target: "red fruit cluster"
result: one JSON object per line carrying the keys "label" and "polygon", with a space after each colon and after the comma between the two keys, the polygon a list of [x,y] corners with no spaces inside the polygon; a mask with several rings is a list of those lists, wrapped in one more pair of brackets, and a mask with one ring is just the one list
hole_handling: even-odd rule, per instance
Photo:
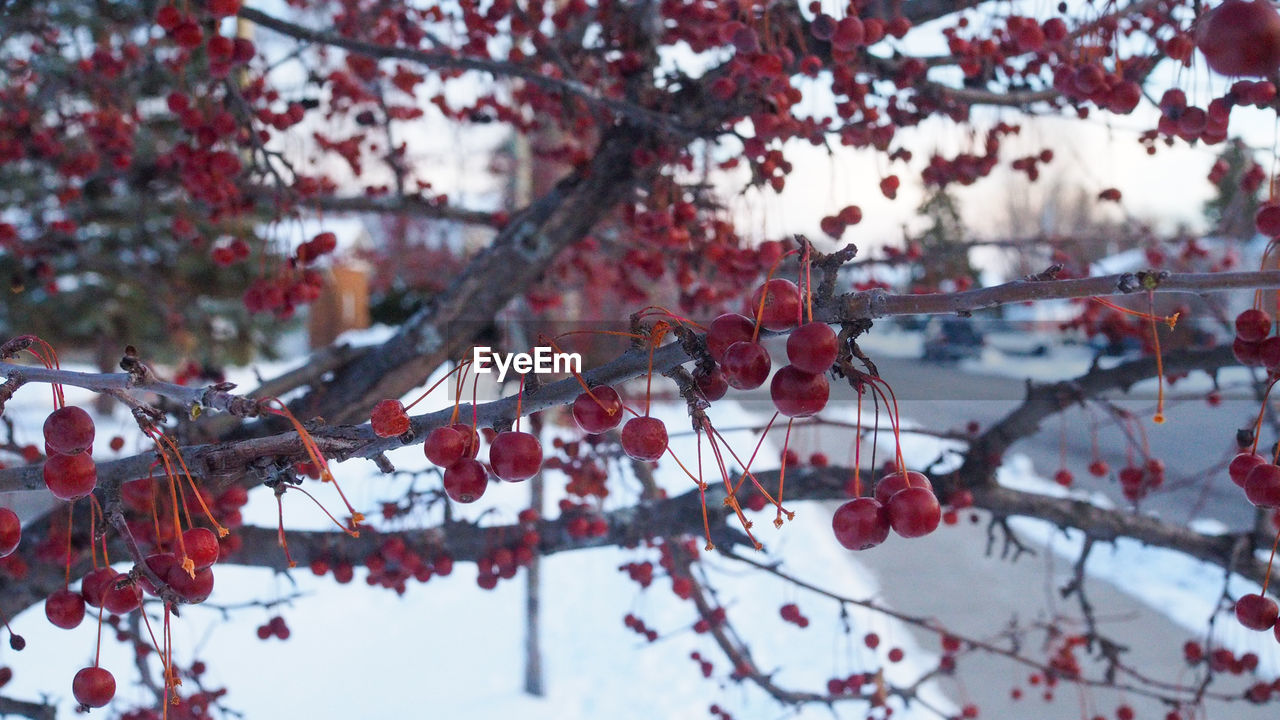
{"label": "red fruit cluster", "polygon": [[[1280,371],[1280,337],[1272,334],[1273,324],[1271,316],[1261,309],[1251,308],[1240,313],[1235,320],[1236,335],[1232,347],[1235,356],[1243,365],[1265,367],[1270,371]],[[1280,232],[1280,217],[1276,217],[1278,225],[1277,231]]]}
{"label": "red fruit cluster", "polygon": [[932,533],[942,521],[941,506],[925,474],[913,471],[892,471],[875,484],[874,497],[855,498],[838,508],[833,516],[832,525],[837,540],[845,547],[852,550],[869,549],[885,541],[891,529],[906,538],[920,537]]}
{"label": "red fruit cluster", "polygon": [[295,257],[299,265],[304,265],[313,263],[325,255],[332,253],[336,249],[337,239],[335,234],[331,232],[321,232],[310,240],[300,244],[295,252]]}
{"label": "red fruit cluster", "polygon": [[802,614],[796,603],[788,603],[780,607],[780,615],[783,620],[803,628],[807,627],[810,623],[808,618]]}
{"label": "red fruit cluster", "polygon": [[286,319],[291,318],[298,307],[312,302],[319,298],[324,286],[324,277],[312,268],[299,271],[283,272],[274,277],[265,277],[255,280],[245,292],[242,299],[247,310],[252,313],[273,313],[277,318]]}
{"label": "red fruit cluster", "polygon": [[559,501],[559,510],[564,523],[565,531],[571,538],[578,539],[604,537],[608,535],[609,527],[607,520],[601,516],[595,506],[589,503],[577,503],[566,498]]}
{"label": "red fruit cluster", "polygon": [[[543,468],[557,470],[567,476],[566,490],[569,494],[581,497],[597,497],[602,499],[610,495],[607,483],[609,474],[603,457],[593,452],[582,452],[583,443],[575,441],[565,441],[557,437],[553,442],[553,447],[562,454],[546,459]],[[589,436],[585,441],[599,440],[600,436]]]}
{"label": "red fruit cluster", "polygon": [[265,624],[261,625],[256,628],[256,634],[259,639],[266,640],[274,636],[281,640],[285,640],[289,639],[291,632],[286,623],[283,617],[277,615],[269,619]]}
{"label": "red fruit cluster", "polygon": [[647,642],[655,642],[659,636],[657,632],[646,625],[643,620],[629,612],[624,618],[624,625],[638,634],[646,638]]}
{"label": "red fruit cluster", "polygon": [[704,678],[710,678],[715,668],[712,663],[704,658],[697,650],[690,653],[690,658],[699,665],[699,670]]}
{"label": "red fruit cluster", "polygon": [[653,563],[649,561],[627,563],[619,567],[619,570],[626,572],[631,580],[639,584],[641,588],[647,588],[652,583],[654,568]]}
{"label": "red fruit cluster", "polygon": [[90,495],[96,486],[96,466],[90,454],[95,433],[95,427],[91,416],[80,407],[64,406],[50,414],[44,424],[45,447],[48,454],[43,470],[43,475],[46,485],[53,495],[63,500],[74,500]]}
{"label": "red fruit cluster", "polygon": [[1120,470],[1118,476],[1123,495],[1130,501],[1136,503],[1152,491],[1158,489],[1163,486],[1165,479],[1165,466],[1162,460],[1151,458],[1141,465],[1130,464]]}

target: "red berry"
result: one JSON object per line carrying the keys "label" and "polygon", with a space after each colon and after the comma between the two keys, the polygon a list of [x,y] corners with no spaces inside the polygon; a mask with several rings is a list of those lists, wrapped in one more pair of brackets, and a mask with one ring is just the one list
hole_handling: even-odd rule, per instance
{"label": "red berry", "polygon": [[87,667],[78,671],[73,679],[72,688],[74,697],[81,705],[92,708],[98,708],[106,706],[114,697],[116,686],[115,680],[111,673],[100,667]]}
{"label": "red berry", "polygon": [[778,370],[771,382],[771,397],[775,406],[782,415],[789,417],[807,417],[817,414],[826,406],[829,396],[829,385],[825,375],[809,373],[789,365]]}
{"label": "red berry", "polygon": [[1273,238],[1280,237],[1280,204],[1269,203],[1261,206],[1255,215],[1255,226],[1259,233]]}
{"label": "red berry", "polygon": [[191,559],[197,569],[209,567],[217,561],[219,554],[218,536],[212,531],[206,528],[199,527],[189,529],[182,534],[182,544],[186,549],[187,557]]}
{"label": "red berry", "polygon": [[590,393],[583,392],[573,401],[572,414],[577,425],[585,432],[591,434],[599,434],[617,427],[623,419],[623,403],[617,392],[611,386],[599,386],[591,389]]}
{"label": "red berry", "polygon": [[724,353],[730,345],[740,341],[750,342],[755,330],[754,321],[742,315],[734,313],[726,313],[715,318],[708,328],[706,339],[708,352],[716,362],[723,362]]}
{"label": "red berry", "polygon": [[1088,468],[1090,474],[1096,477],[1103,477],[1107,475],[1109,471],[1109,465],[1104,461],[1100,459],[1091,462]]}
{"label": "red berry", "polygon": [[827,323],[811,322],[797,328],[788,338],[786,346],[788,359],[793,366],[808,373],[821,374],[830,369],[837,359],[838,353],[837,335]]}
{"label": "red berry", "polygon": [[1280,614],[1280,608],[1274,600],[1258,594],[1246,594],[1237,601],[1234,609],[1237,620],[1245,627],[1257,631],[1266,631],[1276,625],[1277,619]]}
{"label": "red berry", "polygon": [[21,523],[16,513],[8,508],[0,508],[0,557],[7,557],[15,551],[21,541]]}
{"label": "red berry", "polygon": [[188,602],[193,603],[199,603],[208,598],[212,591],[214,584],[214,576],[212,570],[208,567],[196,570],[193,577],[186,572],[179,563],[175,562],[167,574],[165,578],[171,589]]}
{"label": "red berry", "polygon": [[1246,452],[1239,454],[1232,458],[1228,466],[1229,475],[1233,483],[1243,488],[1248,475],[1251,470],[1259,465],[1263,464],[1267,461],[1263,456],[1252,452]]}
{"label": "red berry", "polygon": [[91,416],[83,409],[73,406],[65,406],[52,412],[45,420],[43,430],[46,446],[54,452],[67,455],[77,454],[91,449],[95,434],[95,427]]}
{"label": "red berry", "polygon": [[1258,366],[1262,365],[1262,361],[1260,353],[1261,349],[1261,343],[1247,341],[1237,337],[1233,342],[1232,347],[1233,353],[1237,359],[1244,365],[1249,366]]}
{"label": "red berry", "polygon": [[1057,471],[1054,476],[1054,481],[1058,484],[1064,487],[1068,487],[1072,485],[1074,479],[1073,475],[1069,470],[1062,468]]}
{"label": "red berry", "polygon": [[668,435],[664,424],[656,418],[648,417],[636,417],[628,421],[621,432],[621,444],[624,451],[631,458],[643,461],[657,461],[666,450],[668,443]]}
{"label": "red berry", "polygon": [[1268,0],[1227,0],[1201,18],[1197,32],[1197,45],[1210,68],[1221,75],[1236,76],[1267,77],[1280,66],[1280,16]]}
{"label": "red berry", "polygon": [[1235,320],[1235,331],[1237,337],[1250,342],[1259,342],[1265,339],[1270,333],[1272,320],[1268,313],[1259,309],[1249,309],[1240,313]]}
{"label": "red berry", "polygon": [[47,487],[54,496],[60,499],[70,501],[85,497],[93,492],[97,481],[96,466],[92,458],[86,452],[74,455],[51,455],[46,459],[43,469],[43,476]]}
{"label": "red berry", "polygon": [[465,435],[454,428],[453,426],[434,428],[424,442],[424,451],[428,460],[439,467],[448,467],[462,459],[467,445]]}
{"label": "red berry", "polygon": [[81,593],[88,605],[94,607],[101,607],[103,597],[109,587],[114,581],[118,573],[109,567],[103,567],[88,573],[81,579]]}
{"label": "red berry", "polygon": [[[167,578],[170,571],[178,562],[174,553],[153,553],[145,558],[146,565],[159,579],[167,583]],[[143,590],[149,594],[156,595],[156,588],[153,584],[145,575],[141,575],[138,581]]]}
{"label": "red berry", "polygon": [[[796,285],[789,280],[781,278],[773,278],[753,292],[750,309],[752,313],[760,312],[760,323],[766,329],[778,331],[793,327],[799,323],[801,306],[800,294]],[[764,297],[763,312],[760,311],[762,294]]]}
{"label": "red berry", "polygon": [[446,468],[443,480],[444,489],[451,499],[460,503],[469,503],[477,501],[484,493],[487,488],[488,481],[487,474],[482,464],[473,458],[463,458]]}
{"label": "red berry", "polygon": [[833,515],[832,524],[836,539],[845,547],[852,550],[865,550],[880,544],[888,537],[890,526],[888,511],[881,502],[873,498],[862,497],[850,501],[840,506]]}
{"label": "red berry", "polygon": [[914,471],[908,471],[904,474],[900,472],[894,472],[884,476],[876,484],[874,492],[875,498],[883,504],[887,504],[890,498],[899,491],[911,487],[922,487],[932,492],[932,484],[924,474]]}
{"label": "red berry", "polygon": [[941,520],[941,509],[937,499],[931,490],[923,487],[909,487],[895,493],[887,503],[890,525],[895,532],[906,538],[920,537],[932,533],[938,526]]}
{"label": "red berry", "polygon": [[121,574],[107,584],[102,599],[102,606],[107,612],[124,615],[138,608],[141,603],[141,591],[134,582],[119,583],[128,576]]}
{"label": "red berry", "polygon": [[387,399],[379,402],[375,407],[371,415],[371,425],[374,432],[377,436],[382,438],[397,437],[408,431],[410,427],[410,420],[402,403],[398,400]]}
{"label": "red berry", "polygon": [[47,619],[55,626],[64,629],[73,629],[81,623],[85,615],[85,602],[83,596],[79,593],[65,588],[54,592],[46,599],[44,608]]}
{"label": "red berry", "polygon": [[740,390],[750,390],[761,386],[768,377],[771,361],[767,351],[761,344],[744,341],[740,341],[733,344],[725,351],[722,366],[726,381],[731,386]]}
{"label": "red berry", "polygon": [[497,478],[513,482],[522,481],[534,476],[540,470],[542,461],[542,449],[536,437],[529,433],[512,431],[498,433],[490,445],[490,465]]}
{"label": "red berry", "polygon": [[708,373],[694,372],[694,378],[703,397],[709,402],[721,399],[726,395],[729,387],[727,380],[719,367],[715,367]]}
{"label": "red berry", "polygon": [[1262,463],[1253,468],[1247,475],[1244,487],[1247,499],[1257,507],[1266,508],[1280,508],[1280,466],[1269,463]]}

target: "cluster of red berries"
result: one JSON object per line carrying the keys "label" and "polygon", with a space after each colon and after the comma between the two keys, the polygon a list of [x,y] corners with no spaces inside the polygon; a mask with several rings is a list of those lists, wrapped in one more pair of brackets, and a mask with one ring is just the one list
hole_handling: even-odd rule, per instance
{"label": "cluster of red berries", "polygon": [[854,550],[864,550],[877,546],[886,540],[891,530],[906,538],[922,537],[931,533],[938,527],[942,518],[941,506],[926,475],[915,471],[895,471],[881,478],[875,485],[873,497],[858,497],[840,506],[833,515],[832,524],[836,538],[844,547]]}
{"label": "cluster of red berries", "polygon": [[[825,374],[838,359],[838,345],[836,333],[826,323],[814,322],[800,325],[802,306],[800,290],[793,282],[773,277],[753,292],[749,307],[753,313],[759,311],[759,328],[775,331],[792,330],[786,345],[789,364],[776,371],[770,386],[771,397],[778,411],[788,417],[807,417],[818,413],[825,407],[829,397],[829,385]],[[755,322],[743,315],[728,313],[714,319],[708,329],[706,341],[709,354],[719,366],[711,370],[700,369],[695,378],[708,402],[723,397],[729,387],[741,390],[750,390],[760,387],[768,378],[772,363],[768,352],[759,341],[759,330]]]}
{"label": "cluster of red berries", "polygon": [[559,500],[559,509],[561,517],[565,519],[565,531],[571,538],[578,539],[606,537],[609,531],[609,524],[596,507],[589,503],[578,503],[566,498]]}
{"label": "cluster of red berries", "polygon": [[1118,476],[1122,492],[1126,499],[1135,503],[1142,499],[1152,491],[1156,490],[1163,486],[1165,479],[1165,463],[1157,458],[1150,458],[1142,465],[1130,464],[1120,470]]}
{"label": "cluster of red berries", "polygon": [[[568,494],[580,497],[596,497],[602,499],[609,495],[609,490],[607,485],[608,471],[601,456],[597,453],[582,453],[583,442],[575,441],[567,441],[556,437],[553,441],[553,448],[561,451],[561,455],[547,458],[544,463],[544,468],[561,472],[569,479],[564,488]],[[584,442],[597,445],[603,436],[587,435]]]}
{"label": "cluster of red berries", "polygon": [[810,622],[808,618],[802,614],[797,604],[793,603],[787,603],[780,607],[780,615],[783,620],[793,624],[801,628],[807,628]]}
{"label": "cluster of red berries", "polygon": [[643,620],[629,612],[624,618],[624,625],[629,629],[644,637],[650,643],[655,642],[659,636],[657,632],[646,625]]}
{"label": "cluster of red berries", "polygon": [[1251,672],[1258,667],[1259,659],[1256,653],[1250,652],[1237,656],[1230,650],[1226,648],[1215,648],[1207,653],[1200,643],[1193,641],[1187,641],[1183,647],[1184,658],[1188,665],[1195,666],[1205,662],[1214,673],[1228,673],[1232,675],[1242,675],[1247,672]]}
{"label": "cluster of red berries", "polygon": [[299,306],[313,302],[320,297],[324,284],[324,275],[313,269],[282,272],[273,277],[260,277],[251,284],[242,297],[242,301],[246,309],[252,313],[261,313],[272,312],[277,318],[286,319],[291,318]]}
{"label": "cluster of red berries", "polygon": [[291,635],[291,631],[288,627],[283,617],[277,615],[271,618],[265,623],[256,628],[256,634],[259,639],[266,640],[273,636],[281,640],[288,640]]}
{"label": "cluster of red berries", "polygon": [[620,566],[619,570],[627,573],[630,579],[640,585],[641,588],[647,588],[652,583],[654,570],[653,562],[648,561],[626,563]]}
{"label": "cluster of red berries", "polygon": [[710,678],[714,670],[714,666],[710,661],[705,659],[698,650],[690,653],[690,659],[697,663],[698,663],[700,672],[704,678]]}
{"label": "cluster of red berries", "polygon": [[60,499],[70,501],[85,497],[92,493],[97,483],[96,466],[91,456],[91,451],[95,433],[95,426],[91,416],[81,408],[73,406],[64,406],[52,412],[45,421],[43,428],[47,458],[43,468],[44,481],[52,494]]}

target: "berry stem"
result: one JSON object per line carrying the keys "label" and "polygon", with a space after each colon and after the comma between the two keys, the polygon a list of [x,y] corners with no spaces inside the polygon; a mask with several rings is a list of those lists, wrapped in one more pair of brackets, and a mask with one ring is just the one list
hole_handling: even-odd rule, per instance
{"label": "berry stem", "polygon": [[469,360],[460,364],[435,383],[416,399],[404,408],[406,412],[412,408],[428,396],[439,386],[464,367],[470,364]]}
{"label": "berry stem", "polygon": [[[1164,406],[1164,383],[1163,362],[1158,329],[1154,312],[1154,292],[1148,289],[1149,320],[1156,360],[1156,366],[1158,386],[1157,407],[1152,419],[1154,423],[1161,424],[1165,423]],[[1172,317],[1172,322],[1176,322],[1177,312]]]}
{"label": "berry stem", "polygon": [[752,336],[751,342],[757,343],[763,315],[763,310],[767,300],[768,292],[768,284],[780,266],[783,260],[793,254],[797,254],[799,250],[791,250],[782,255],[773,265],[769,271],[761,288],[761,298],[756,310],[755,321],[755,325]]}
{"label": "berry stem", "polygon": [[706,538],[705,550],[710,551],[714,549],[714,545],[711,540],[709,527],[709,523],[706,499],[706,491],[707,485],[703,479],[702,448],[702,441],[703,437],[701,424],[696,429],[697,453],[697,465],[698,473],[697,482],[699,490],[701,510],[704,527],[704,534]]}
{"label": "berry stem", "polygon": [[[781,504],[784,492],[787,461],[787,449],[788,449],[793,420],[789,418],[785,435],[779,474],[779,488],[776,501],[777,511],[776,517],[774,523],[775,527],[780,528],[783,523],[782,515],[783,511]],[[789,512],[788,519],[791,519],[792,515]]]}
{"label": "berry stem", "polygon": [[1260,594],[1265,595],[1268,587],[1272,566],[1277,549],[1280,544],[1280,531],[1278,531],[1272,547],[1267,566],[1266,572],[1264,576],[1264,581],[1262,585]]}

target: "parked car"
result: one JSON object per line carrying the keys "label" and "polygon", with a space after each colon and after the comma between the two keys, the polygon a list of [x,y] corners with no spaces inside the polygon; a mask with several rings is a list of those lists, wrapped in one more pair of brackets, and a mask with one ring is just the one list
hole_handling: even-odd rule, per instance
{"label": "parked car", "polygon": [[984,343],[984,337],[971,321],[963,318],[948,317],[931,319],[925,327],[922,360],[939,362],[953,362],[968,358],[974,358],[980,356]]}

